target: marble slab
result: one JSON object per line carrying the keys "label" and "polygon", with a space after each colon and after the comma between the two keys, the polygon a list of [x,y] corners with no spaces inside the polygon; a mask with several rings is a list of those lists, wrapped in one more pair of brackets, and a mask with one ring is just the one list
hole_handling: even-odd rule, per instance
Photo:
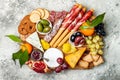
{"label": "marble slab", "polygon": [[[0,80],[120,80],[120,35],[120,0],[0,0]],[[83,4],[85,7],[86,5],[88,9],[93,8],[94,8],[95,12],[95,14],[106,12],[105,21],[105,29],[107,33],[107,35],[104,40],[105,40],[105,47],[104,52],[105,63],[102,65],[89,70],[70,70],[56,74],[57,73],[47,74],[39,74],[33,71],[26,66],[24,66],[21,68],[20,68],[18,63],[15,65],[11,58],[12,57],[12,53],[18,50],[19,48],[19,46],[17,44],[5,37],[5,35],[10,34],[17,34],[18,36],[17,28],[20,21],[24,16],[34,9],[41,7],[46,8],[50,10],[56,10],[58,11],[65,10],[69,11],[73,4],[77,2]]]}

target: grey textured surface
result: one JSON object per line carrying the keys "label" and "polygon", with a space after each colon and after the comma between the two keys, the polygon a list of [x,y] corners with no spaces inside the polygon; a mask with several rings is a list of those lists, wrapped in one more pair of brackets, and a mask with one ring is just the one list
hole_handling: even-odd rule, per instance
{"label": "grey textured surface", "polygon": [[[120,0],[0,0],[0,80],[120,80],[120,50],[120,12]],[[107,35],[105,38],[105,43],[106,43],[104,51],[105,52],[104,56],[105,60],[105,64],[90,70],[72,70],[66,71],[58,74],[52,73],[54,74],[38,74],[30,69],[26,66],[23,66],[23,68],[20,68],[18,63],[15,65],[12,60],[11,57],[13,52],[17,51],[19,48],[19,46],[18,45],[7,38],[4,36],[7,34],[17,34],[18,36],[17,27],[21,19],[27,14],[34,9],[41,7],[46,8],[50,10],[62,10],[64,9],[68,11],[75,2],[77,2],[87,6],[88,9],[93,8],[95,9],[95,14],[106,12],[105,21],[105,27],[107,34]]]}

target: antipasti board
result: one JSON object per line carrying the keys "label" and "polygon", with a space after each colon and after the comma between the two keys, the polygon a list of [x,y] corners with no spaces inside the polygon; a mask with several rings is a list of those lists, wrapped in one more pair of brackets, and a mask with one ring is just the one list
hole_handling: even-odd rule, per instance
{"label": "antipasti board", "polygon": [[98,15],[99,16],[94,15],[94,10],[92,9],[88,10],[82,5],[78,3],[74,4],[70,10],[71,11],[53,11],[55,10],[50,11],[44,8],[39,8],[35,9],[32,11],[21,20],[19,25],[18,28],[19,36],[11,35],[7,35],[9,38],[16,42],[20,44],[20,50],[14,53],[13,52],[12,58],[14,61],[18,58],[21,67],[25,64],[29,66],[30,68],[39,73],[45,73],[54,72],[58,73],[62,71],[62,70],[71,69],[90,69],[103,63],[104,63],[103,55],[103,51],[104,45],[103,39],[106,34],[104,30],[104,25],[103,21],[105,13]]}

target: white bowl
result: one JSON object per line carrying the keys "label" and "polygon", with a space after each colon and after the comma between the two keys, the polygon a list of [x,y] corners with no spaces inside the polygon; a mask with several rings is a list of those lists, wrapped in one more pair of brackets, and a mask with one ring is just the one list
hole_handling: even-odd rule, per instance
{"label": "white bowl", "polygon": [[38,31],[37,26],[40,21],[39,20],[36,24],[36,30],[39,34],[44,35],[45,35],[51,32],[52,31],[52,24],[48,19],[44,19],[47,20],[50,24],[49,25],[51,28],[51,30],[50,31],[46,33]]}
{"label": "white bowl", "polygon": [[[84,45],[82,44],[77,45],[79,46],[75,46],[74,41],[73,43],[70,39],[71,36],[77,32],[79,31],[77,31],[75,32],[74,33],[70,35],[69,39],[69,43],[74,46],[76,47],[80,47]],[[83,35],[82,35],[83,37],[85,36]]]}

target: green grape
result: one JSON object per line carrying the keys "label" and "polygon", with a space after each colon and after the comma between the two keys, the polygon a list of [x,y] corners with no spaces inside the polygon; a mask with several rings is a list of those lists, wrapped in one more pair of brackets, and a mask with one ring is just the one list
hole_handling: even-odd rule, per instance
{"label": "green grape", "polygon": [[97,42],[95,45],[96,49],[100,49],[100,46]]}
{"label": "green grape", "polygon": [[101,50],[98,50],[98,54],[102,55],[103,54],[103,50],[99,49]]}
{"label": "green grape", "polygon": [[93,41],[88,40],[86,41],[88,45],[93,43],[91,42]]}
{"label": "green grape", "polygon": [[88,36],[88,39],[92,40],[92,36]]}
{"label": "green grape", "polygon": [[92,41],[95,43],[97,43],[97,41],[94,37]]}
{"label": "green grape", "polygon": [[99,41],[102,41],[102,37],[100,37]]}
{"label": "green grape", "polygon": [[92,43],[91,48],[95,48],[96,46],[97,45],[93,44]]}
{"label": "green grape", "polygon": [[97,34],[95,37],[98,42],[100,39],[100,38]]}
{"label": "green grape", "polygon": [[88,39],[89,41],[88,37],[85,37],[86,42]]}
{"label": "green grape", "polygon": [[95,51],[91,52],[92,55],[96,55],[97,53],[97,51]]}
{"label": "green grape", "polygon": [[95,51],[95,48],[91,48],[90,51],[93,52]]}
{"label": "green grape", "polygon": [[101,41],[100,40],[99,45],[103,46],[101,45],[103,45],[105,44]]}

